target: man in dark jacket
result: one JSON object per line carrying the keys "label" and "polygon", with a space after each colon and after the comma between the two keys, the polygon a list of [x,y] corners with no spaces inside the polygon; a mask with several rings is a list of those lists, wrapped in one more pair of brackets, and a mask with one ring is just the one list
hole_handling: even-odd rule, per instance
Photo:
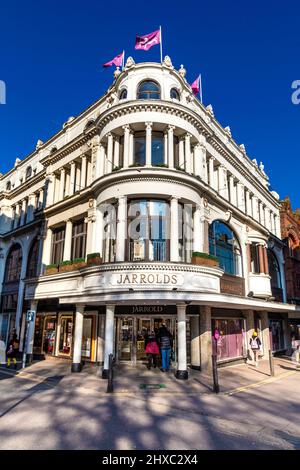
{"label": "man in dark jacket", "polygon": [[168,329],[165,324],[162,324],[162,325],[159,329],[157,338],[160,348],[162,360],[162,366],[161,370],[164,372],[168,371],[170,366],[170,357],[173,344],[173,338],[171,333]]}

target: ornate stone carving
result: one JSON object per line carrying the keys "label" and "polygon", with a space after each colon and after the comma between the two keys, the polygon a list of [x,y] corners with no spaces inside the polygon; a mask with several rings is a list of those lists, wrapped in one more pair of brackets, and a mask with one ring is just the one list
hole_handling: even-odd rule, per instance
{"label": "ornate stone carving", "polygon": [[185,78],[186,74],[186,70],[182,64],[181,65],[179,71],[179,75],[183,78]]}
{"label": "ornate stone carving", "polygon": [[135,66],[135,62],[134,60],[130,55],[127,59],[125,66],[125,69],[127,69],[133,66],[134,64]]}
{"label": "ornate stone carving", "polygon": [[36,150],[37,150],[43,145],[43,141],[39,139],[37,142],[36,146]]}
{"label": "ornate stone carving", "polygon": [[239,147],[243,153],[246,153],[245,145],[244,144],[240,144]]}
{"label": "ornate stone carving", "polygon": [[212,117],[213,115],[214,117],[214,113],[212,105],[211,104],[207,106],[206,109]]}
{"label": "ornate stone carving", "polygon": [[114,78],[117,78],[121,73],[120,68],[118,67],[116,67],[116,70],[114,72]]}
{"label": "ornate stone carving", "polygon": [[224,127],[226,128],[224,129],[227,134],[231,137],[232,136],[230,126],[226,126],[228,127]]}
{"label": "ornate stone carving", "polygon": [[165,66],[166,65],[168,67],[174,68],[173,67],[172,62],[169,56],[167,55],[166,55],[163,62]]}

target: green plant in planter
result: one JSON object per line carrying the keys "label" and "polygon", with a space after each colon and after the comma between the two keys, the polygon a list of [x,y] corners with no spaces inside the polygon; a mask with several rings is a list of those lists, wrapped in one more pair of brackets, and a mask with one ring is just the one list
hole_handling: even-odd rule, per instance
{"label": "green plant in planter", "polygon": [[219,265],[219,261],[217,257],[209,254],[208,253],[198,252],[196,252],[196,251],[192,253],[192,263],[195,264],[211,266],[217,266]]}
{"label": "green plant in planter", "polygon": [[120,166],[115,166],[112,170],[112,172],[118,171],[123,168]]}
{"label": "green plant in planter", "polygon": [[62,261],[59,265],[59,271],[62,272],[68,272],[74,270],[73,264],[72,261],[68,260],[64,261]]}
{"label": "green plant in planter", "polygon": [[73,265],[75,269],[79,269],[85,267],[86,265],[85,258],[77,258],[73,260],[72,261],[72,265]]}
{"label": "green plant in planter", "polygon": [[92,253],[87,255],[87,264],[90,265],[97,265],[101,264],[102,260],[100,254],[101,253]]}
{"label": "green plant in planter", "polygon": [[58,266],[55,264],[50,264],[45,267],[45,274],[54,274],[58,272]]}

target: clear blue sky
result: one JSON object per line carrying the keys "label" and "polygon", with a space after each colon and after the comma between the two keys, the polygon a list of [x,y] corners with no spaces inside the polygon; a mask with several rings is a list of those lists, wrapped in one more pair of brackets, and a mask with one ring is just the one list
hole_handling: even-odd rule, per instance
{"label": "clear blue sky", "polygon": [[113,69],[102,69],[102,64],[124,49],[138,61],[158,61],[159,47],[154,47],[148,52],[134,50],[135,34],[147,34],[162,24],[164,53],[169,55],[177,68],[182,62],[187,70],[187,79],[191,82],[201,71],[203,79],[203,97],[205,105],[212,104],[217,118],[223,126],[229,125],[237,142],[245,144],[249,156],[263,162],[273,188],[283,197],[289,194],[295,208],[300,206],[299,182],[300,164],[300,137],[299,133],[300,105],[296,106],[291,103],[291,83],[300,78],[299,61],[300,43],[299,32],[300,2],[293,0],[286,2],[276,0],[243,2],[217,0],[213,2],[165,0],[159,2],[121,1],[104,2],[93,0],[86,2],[75,0],[14,1],[1,4],[0,55],[0,80],[5,80],[7,87],[7,105],[0,105],[0,173],[9,170],[17,157],[23,158],[33,150],[38,139],[45,140],[60,129],[69,116],[76,115],[103,94],[111,83]]}

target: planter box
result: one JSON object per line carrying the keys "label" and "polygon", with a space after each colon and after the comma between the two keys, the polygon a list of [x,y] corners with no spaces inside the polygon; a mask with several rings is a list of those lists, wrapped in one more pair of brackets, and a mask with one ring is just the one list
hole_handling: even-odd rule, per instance
{"label": "planter box", "polygon": [[58,272],[58,268],[56,267],[52,267],[50,268],[46,268],[45,271],[45,273],[43,274],[48,275],[57,274]]}
{"label": "planter box", "polygon": [[87,265],[87,263],[85,262],[78,262],[80,263],[75,263],[72,265],[74,270],[77,270],[85,268]]}
{"label": "planter box", "polygon": [[73,264],[69,264],[71,265],[63,265],[59,266],[59,272],[67,272],[74,271],[75,269]]}
{"label": "planter box", "polygon": [[213,267],[217,267],[219,266],[219,262],[216,260],[202,257],[198,256],[193,256],[192,259],[192,264],[202,265],[205,266]]}
{"label": "planter box", "polygon": [[97,265],[95,266],[102,264],[102,258],[100,257],[95,257],[91,258],[88,258],[87,261],[87,266],[93,266]]}

